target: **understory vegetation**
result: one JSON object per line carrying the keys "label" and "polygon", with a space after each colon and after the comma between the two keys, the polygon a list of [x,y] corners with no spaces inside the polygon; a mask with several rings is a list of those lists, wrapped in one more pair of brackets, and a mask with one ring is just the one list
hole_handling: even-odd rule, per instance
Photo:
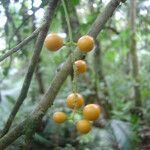
{"label": "understory vegetation", "polygon": [[142,150],[150,150],[150,46],[150,2],[146,0],[75,0],[2,0],[0,2],[0,96],[0,149],[15,150],[23,149],[42,150],[54,149],[55,150]]}

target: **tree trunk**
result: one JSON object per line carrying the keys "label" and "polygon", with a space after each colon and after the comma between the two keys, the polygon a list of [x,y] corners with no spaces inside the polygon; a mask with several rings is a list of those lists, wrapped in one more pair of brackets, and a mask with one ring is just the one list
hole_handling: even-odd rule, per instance
{"label": "tree trunk", "polygon": [[[103,72],[102,59],[101,45],[99,41],[96,41],[96,47],[94,53],[94,63],[95,79],[95,85],[96,83],[95,87],[98,88],[97,82],[98,80],[98,84],[101,82],[103,82],[104,86],[103,91],[104,96],[105,97],[101,98],[100,102],[103,106],[104,107],[105,117],[108,119],[110,116],[110,112],[112,108],[111,104],[110,104],[108,99],[109,95],[107,81],[106,83],[105,77]],[[99,89],[94,89],[98,92],[97,93],[99,92],[97,90]]]}
{"label": "tree trunk", "polygon": [[[94,65],[95,79],[95,84],[94,89],[96,93],[96,97],[98,98],[98,103],[104,107],[103,109],[104,113],[106,119],[110,118],[110,112],[112,108],[111,104],[109,102],[108,97],[109,95],[107,82],[106,82],[104,73],[103,72],[102,59],[101,42],[97,40],[96,40],[95,44],[96,46],[93,56],[94,56],[93,61]],[[104,96],[100,98],[98,94],[99,90],[98,92],[98,84],[100,84],[100,82],[104,84],[103,93]],[[95,10],[93,6],[94,1],[93,0],[89,0],[89,8],[92,13],[94,13]],[[97,9],[96,11],[98,11]]]}
{"label": "tree trunk", "polygon": [[139,84],[140,86],[139,77],[139,72],[138,59],[136,45],[136,0],[130,0],[131,4],[130,13],[130,19],[131,35],[130,51],[131,56],[132,68],[132,74],[134,81],[134,92],[135,106],[141,106],[141,98],[140,89]]}

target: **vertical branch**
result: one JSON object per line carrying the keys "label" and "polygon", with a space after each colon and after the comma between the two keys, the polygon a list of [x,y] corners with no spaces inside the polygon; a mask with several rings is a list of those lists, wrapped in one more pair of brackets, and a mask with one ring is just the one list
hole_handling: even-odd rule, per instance
{"label": "vertical branch", "polygon": [[49,3],[49,4],[45,17],[45,27],[43,28],[42,29],[38,36],[37,40],[36,41],[35,48],[30,64],[24,80],[23,87],[22,85],[21,91],[17,100],[13,108],[13,109],[10,114],[8,119],[2,132],[1,137],[5,135],[8,131],[11,126],[12,123],[20,107],[25,99],[27,95],[28,91],[32,78],[35,68],[39,59],[39,56],[41,52],[44,41],[45,38],[48,31],[49,26],[53,16],[55,8],[56,8],[58,1],[59,0],[51,0]]}
{"label": "vertical branch", "polygon": [[[72,32],[74,36],[73,37],[73,41],[76,41],[80,36],[79,29],[80,25],[76,11],[74,6],[72,2],[73,1],[67,1],[65,0],[66,6],[67,12],[68,10],[69,16],[67,17],[69,17],[71,29],[73,29]],[[68,36],[68,27],[66,26],[65,17],[64,15],[60,16],[62,17],[62,25],[64,30],[67,34]],[[71,79],[72,80],[73,80],[74,74],[72,69],[72,72],[70,73]],[[70,50],[68,53],[68,56],[71,52]]]}
{"label": "vertical branch", "polygon": [[70,18],[68,13],[66,5],[64,0],[62,0],[62,4],[64,9],[65,15],[66,20],[68,29],[69,38],[70,42],[73,42],[72,31],[70,22]]}
{"label": "vertical branch", "polygon": [[135,84],[134,82],[134,94],[135,102],[135,106],[140,106],[141,104],[141,98],[140,89],[139,84],[140,86],[139,77],[139,72],[138,59],[136,45],[136,0],[130,0],[131,4],[130,12],[131,10],[130,18],[131,34],[130,52],[131,53],[132,69],[132,73]]}
{"label": "vertical branch", "polygon": [[[94,64],[95,80],[95,85],[94,89],[96,93],[96,96],[98,100],[98,103],[104,107],[104,111],[105,117],[107,120],[110,116],[111,106],[108,100],[109,95],[108,90],[108,86],[106,81],[105,76],[103,72],[102,57],[101,44],[100,40],[99,42],[97,39],[95,43],[96,47],[94,51],[93,58],[94,56],[93,60]],[[96,84],[100,82],[103,82],[104,86],[103,91],[104,96],[101,98],[99,98],[98,91],[98,84]],[[89,0],[89,5],[90,11],[94,13],[93,0],[91,1]]]}
{"label": "vertical branch", "polygon": [[[109,94],[108,90],[108,86],[103,72],[102,57],[101,46],[100,42],[96,40],[96,47],[94,53],[94,68],[96,79],[95,84],[96,88],[98,88],[97,81],[99,82],[103,82],[104,84],[104,88],[103,92],[104,96],[101,100],[104,102],[100,102],[104,107],[105,117],[108,118],[110,117],[110,113],[111,109],[112,109],[110,104],[108,100]],[[98,94],[98,89],[95,89],[97,92]]]}
{"label": "vertical branch", "polygon": [[74,30],[72,31],[74,34],[74,41],[75,41],[79,38],[80,34],[79,32],[80,24],[78,18],[77,13],[73,4],[72,5],[72,1],[68,1],[67,5],[68,4],[67,6],[70,18],[71,28]]}
{"label": "vertical branch", "polygon": [[35,73],[38,84],[39,88],[39,92],[42,94],[44,94],[45,89],[44,86],[43,80],[42,77],[42,73],[40,69],[40,66],[41,58],[39,58],[39,61],[36,68]]}
{"label": "vertical branch", "polygon": [[[40,70],[40,66],[41,58],[39,58],[36,69],[35,70],[35,75],[38,83],[39,91],[41,94],[44,94],[44,86],[42,78],[42,74]],[[34,2],[34,0],[32,0],[32,12],[33,12],[32,16],[31,20],[32,18],[32,32],[34,32],[36,28],[36,24],[35,23],[36,20],[35,13],[36,10],[33,4]],[[35,44],[35,39],[34,42]]]}

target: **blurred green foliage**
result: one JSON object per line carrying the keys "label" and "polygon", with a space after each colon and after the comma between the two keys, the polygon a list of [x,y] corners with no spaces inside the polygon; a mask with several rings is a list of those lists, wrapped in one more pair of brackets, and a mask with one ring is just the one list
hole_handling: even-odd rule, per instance
{"label": "blurred green foliage", "polygon": [[[101,44],[101,56],[100,56],[102,63],[101,70],[103,71],[104,77],[107,83],[107,89],[109,93],[108,98],[112,108],[110,117],[103,128],[93,127],[92,131],[86,135],[80,135],[76,132],[74,124],[70,122],[65,123],[59,126],[54,123],[51,118],[53,112],[58,111],[64,111],[69,115],[71,111],[66,106],[66,98],[69,93],[71,93],[72,85],[70,76],[62,87],[52,107],[48,111],[43,120],[44,128],[34,135],[32,145],[32,149],[40,149],[41,147],[68,150],[80,148],[86,150],[112,150],[116,149],[127,150],[132,150],[138,148],[139,139],[138,132],[144,126],[148,127],[150,123],[150,50],[149,52],[150,38],[149,30],[150,14],[148,8],[149,4],[147,0],[138,1],[137,11],[138,10],[136,39],[137,41],[137,52],[139,60],[140,76],[140,87],[142,98],[142,104],[141,108],[143,115],[142,120],[131,112],[134,107],[133,90],[134,83],[131,72],[132,69],[129,54],[130,33],[128,21],[129,7],[129,1],[123,7],[119,7],[113,17],[108,22],[106,26],[115,29],[117,33],[110,29],[105,27],[97,39]],[[27,1],[29,2],[21,1],[16,2],[12,1],[8,4],[11,20],[6,19],[5,8],[1,2],[0,4],[1,18],[6,21],[0,25],[0,41],[5,44],[0,47],[0,55],[2,55],[17,44],[18,40],[22,40],[31,34],[33,25],[32,18],[33,11],[30,9],[33,7],[37,9],[35,13],[35,20],[36,27],[39,27],[42,21],[43,16],[43,12],[48,1],[39,1],[38,7],[35,0],[34,1],[35,6],[31,6],[31,0]],[[1,62],[0,71],[0,129],[2,129],[15,102],[20,91],[26,71],[33,53],[35,43],[34,40],[22,48],[23,50]],[[74,19],[78,21],[80,25],[76,27],[80,33],[82,35],[86,34],[98,14],[102,12],[105,6],[106,1],[91,0],[92,4],[84,0],[75,0],[70,4],[75,8],[76,12],[68,12],[71,14],[79,17]],[[70,52],[70,49],[64,46],[61,50],[55,53],[49,52],[43,47],[39,65],[39,71],[40,71],[45,91],[46,90],[59,69],[63,64]],[[95,73],[93,67],[94,52],[90,52],[86,59],[88,65],[89,65],[87,73],[79,77],[78,82],[78,88],[86,99],[87,104],[90,96],[91,95],[96,92],[94,88],[96,79],[98,91],[98,95],[106,97],[102,87],[103,81],[99,81],[95,76]],[[34,76],[26,99],[18,113],[13,124],[14,126],[29,115],[43,95],[39,91],[39,85],[35,76]],[[49,32],[58,32],[67,42],[68,36],[66,32],[67,24],[63,24],[64,11],[62,10],[62,6],[59,6],[51,24]],[[14,144],[10,146],[10,149],[19,146],[23,139],[19,138]],[[92,101],[96,101],[94,97]],[[92,7],[93,12],[90,11]],[[74,38],[76,35],[72,34]]]}

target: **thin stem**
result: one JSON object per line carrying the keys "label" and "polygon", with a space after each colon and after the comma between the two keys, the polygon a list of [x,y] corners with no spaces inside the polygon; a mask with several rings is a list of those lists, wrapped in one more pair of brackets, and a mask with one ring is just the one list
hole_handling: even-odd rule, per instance
{"label": "thin stem", "polygon": [[73,42],[72,33],[70,22],[69,14],[68,13],[66,5],[64,0],[62,0],[62,4],[64,9],[66,21],[67,22],[68,30],[69,38],[70,42]]}
{"label": "thin stem", "polygon": [[72,89],[73,93],[77,93],[77,69],[74,63],[75,60],[73,60],[73,82],[72,80],[73,85]]}
{"label": "thin stem", "polygon": [[[73,50],[72,60],[73,66],[73,76],[72,87],[72,91],[75,95],[74,102],[75,100],[75,106],[73,110],[73,117],[72,117],[74,121],[74,116],[76,112],[77,107],[76,109],[77,101],[77,94],[76,96],[77,90],[77,70],[76,72],[77,69],[74,63],[75,61],[75,55]],[[72,32],[70,22],[69,14],[67,10],[66,3],[65,5],[65,0],[62,0],[63,8],[64,8],[65,16],[67,24],[69,37],[69,40],[71,44],[70,46],[71,50],[73,49],[72,42],[73,44]]]}
{"label": "thin stem", "polygon": [[[71,26],[70,23],[70,19],[68,11],[66,5],[65,0],[62,0],[63,8],[64,8],[65,16],[67,24],[69,37],[69,42],[72,43],[73,43],[72,32]],[[76,68],[74,64],[75,60],[74,52],[72,57],[73,69],[73,73],[74,71],[73,78],[73,82],[72,80],[73,85],[72,89],[73,93],[76,93],[77,89],[76,78]],[[71,51],[73,47],[71,46],[73,45],[70,45]]]}
{"label": "thin stem", "polygon": [[26,45],[34,39],[39,33],[42,29],[44,26],[45,28],[45,22],[41,27],[35,30],[30,36],[26,38],[15,47],[9,50],[8,51],[8,52],[1,56],[0,57],[0,63],[2,61],[14,53],[20,50],[24,50],[21,48]]}

